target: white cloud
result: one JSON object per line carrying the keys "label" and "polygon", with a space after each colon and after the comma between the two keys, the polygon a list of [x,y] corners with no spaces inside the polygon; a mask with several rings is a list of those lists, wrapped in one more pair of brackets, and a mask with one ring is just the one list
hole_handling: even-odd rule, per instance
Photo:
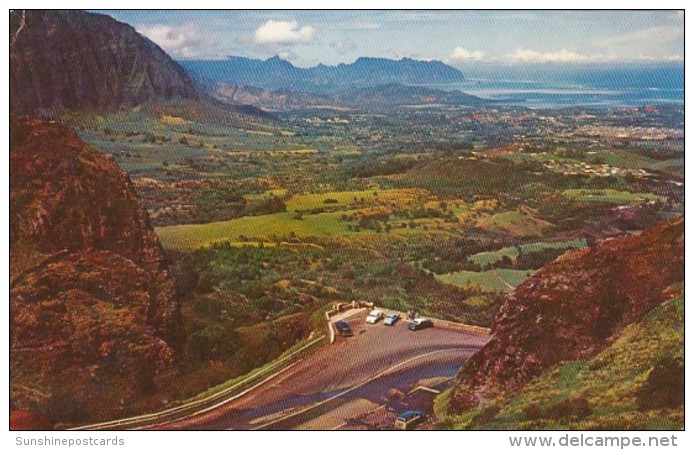
{"label": "white cloud", "polygon": [[167,53],[175,59],[191,59],[201,57],[204,55],[209,44],[197,31],[192,25],[185,25],[178,27],[172,27],[164,25],[143,26],[136,29],[139,33],[145,36],[157,44]]}
{"label": "white cloud", "polygon": [[351,22],[341,27],[342,29],[353,30],[375,30],[381,28],[381,24],[376,22],[370,21],[354,21],[356,22]]}
{"label": "white cloud", "polygon": [[675,54],[671,55],[657,57],[657,58],[649,55],[639,54],[637,59],[643,61],[664,61],[668,62],[685,61],[682,55]]}
{"label": "white cloud", "polygon": [[295,21],[279,21],[269,20],[255,31],[254,36],[254,41],[259,44],[265,45],[270,44],[298,44],[310,42],[313,38],[315,34],[315,28],[308,26],[299,27],[299,24]]}
{"label": "white cloud", "polygon": [[510,54],[504,55],[501,59],[513,62],[524,62],[528,63],[541,62],[559,62],[563,63],[574,62],[584,62],[594,60],[603,60],[606,58],[602,55],[588,56],[564,49],[553,52],[540,52],[533,50],[519,48],[514,52]]}
{"label": "white cloud", "polygon": [[652,52],[638,54],[615,51],[611,51],[603,53],[578,53],[567,49],[563,49],[556,51],[543,52],[527,49],[519,48],[512,53],[488,58],[486,60],[510,63],[598,63],[620,61],[659,61],[663,62],[682,61],[683,57],[679,54],[658,54],[654,57]]}
{"label": "white cloud", "polygon": [[278,57],[283,60],[293,62],[298,60],[299,56],[294,52],[290,50],[286,49],[284,50],[280,50],[277,54]]}
{"label": "white cloud", "polygon": [[682,60],[681,56],[684,49],[684,33],[683,24],[678,25],[653,27],[613,36],[592,40],[591,44],[598,50],[619,56],[620,59],[649,61],[677,61]]}
{"label": "white cloud", "polygon": [[358,47],[354,42],[347,40],[343,40],[330,43],[330,47],[335,50],[336,53],[340,55],[344,55],[348,53],[356,51]]}
{"label": "white cloud", "polygon": [[485,53],[480,50],[470,51],[462,47],[456,47],[449,59],[456,61],[475,60],[481,60],[485,58]]}
{"label": "white cloud", "polygon": [[653,27],[615,36],[593,40],[593,45],[597,48],[621,47],[638,48],[641,46],[651,47],[664,45],[684,38],[684,30],[682,26],[664,26],[660,27]]}

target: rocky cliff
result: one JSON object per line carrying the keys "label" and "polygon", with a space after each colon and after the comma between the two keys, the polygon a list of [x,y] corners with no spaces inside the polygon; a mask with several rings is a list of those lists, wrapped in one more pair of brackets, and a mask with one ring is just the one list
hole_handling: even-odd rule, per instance
{"label": "rocky cliff", "polygon": [[32,115],[49,114],[66,109],[79,110],[111,111],[134,107],[153,100],[196,99],[198,95],[195,85],[187,73],[155,44],[139,34],[130,26],[119,22],[108,16],[80,11],[35,10],[27,11],[16,10],[11,13],[10,40],[10,79],[11,97],[10,106],[12,114],[27,114]]}
{"label": "rocky cliff", "polygon": [[451,404],[454,410],[464,410],[502,393],[517,390],[549,368],[561,362],[590,358],[609,345],[626,326],[641,319],[644,314],[675,295],[673,287],[684,281],[684,219],[680,218],[645,231],[642,235],[611,240],[590,249],[574,251],[541,269],[516,288],[502,308],[493,325],[492,339],[482,350],[467,361],[458,375]]}
{"label": "rocky cliff", "polygon": [[158,241],[138,200],[129,179],[117,165],[95,149],[88,146],[70,129],[58,124],[26,119],[12,119],[10,126],[10,277],[11,400],[13,408],[29,410],[48,415],[54,421],[71,423],[115,416],[125,412],[131,402],[156,391],[156,375],[169,366],[182,340],[179,305]]}

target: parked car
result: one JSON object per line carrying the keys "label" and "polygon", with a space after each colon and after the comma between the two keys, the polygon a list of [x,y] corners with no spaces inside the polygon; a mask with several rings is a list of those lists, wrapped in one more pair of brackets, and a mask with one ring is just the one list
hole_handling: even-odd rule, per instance
{"label": "parked car", "polygon": [[393,325],[400,319],[400,315],[397,313],[390,313],[385,317],[384,321],[384,325],[392,326]]}
{"label": "parked car", "polygon": [[401,430],[406,430],[413,429],[417,425],[426,419],[426,413],[422,411],[418,410],[410,410],[398,415],[395,421],[395,428]]}
{"label": "parked car", "polygon": [[353,332],[349,324],[342,320],[340,321],[335,322],[335,326],[338,332],[341,336],[348,337],[353,336]]}
{"label": "parked car", "polygon": [[409,324],[409,329],[413,331],[419,330],[432,327],[434,326],[434,324],[432,320],[427,318],[418,318],[420,319],[416,319]]}
{"label": "parked car", "polygon": [[369,324],[375,324],[382,319],[383,319],[384,315],[383,311],[378,310],[374,310],[369,313],[369,314],[366,319],[366,323]]}

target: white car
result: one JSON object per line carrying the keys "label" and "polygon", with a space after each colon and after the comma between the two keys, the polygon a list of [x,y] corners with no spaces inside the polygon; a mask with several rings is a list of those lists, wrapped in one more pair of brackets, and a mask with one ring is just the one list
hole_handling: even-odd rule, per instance
{"label": "white car", "polygon": [[372,310],[366,318],[366,323],[369,324],[375,324],[382,319],[383,319],[384,315],[383,311],[377,310]]}

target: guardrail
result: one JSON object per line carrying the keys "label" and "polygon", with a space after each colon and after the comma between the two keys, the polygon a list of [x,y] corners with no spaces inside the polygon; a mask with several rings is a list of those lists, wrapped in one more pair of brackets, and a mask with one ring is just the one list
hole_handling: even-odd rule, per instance
{"label": "guardrail", "polygon": [[197,400],[182,404],[178,406],[157,412],[138,416],[71,428],[71,430],[108,430],[141,428],[153,425],[160,425],[200,413],[220,403],[226,403],[248,393],[268,380],[298,361],[305,353],[325,338],[325,336],[320,336],[288,355],[271,363],[257,372],[231,386],[202,399]]}
{"label": "guardrail", "polygon": [[448,321],[447,320],[433,319],[435,327],[440,328],[448,329],[454,331],[458,331],[466,333],[473,334],[488,336],[491,335],[491,329],[483,327]]}
{"label": "guardrail", "polygon": [[335,314],[331,314],[332,310],[331,311],[327,311],[325,314],[327,322],[329,333],[329,338],[330,344],[334,343],[336,339],[336,335],[334,326],[332,322],[331,317]]}
{"label": "guardrail", "polygon": [[374,308],[374,303],[370,302],[360,301],[354,301],[349,303],[335,303],[332,309],[326,312],[326,318],[330,319],[333,316],[351,309],[368,308]]}
{"label": "guardrail", "polygon": [[[279,359],[260,369],[255,373],[243,379],[231,386],[204,398],[192,401],[161,411],[122,419],[70,428],[70,430],[108,430],[141,428],[154,425],[161,425],[201,413],[221,404],[229,402],[244,395],[288,369],[294,364],[309,350],[325,338],[325,336],[319,336],[285,357]],[[362,308],[374,308],[374,303],[356,301],[344,304],[339,303],[335,304],[333,309],[325,312],[329,333],[330,344],[335,343],[336,335],[332,317],[348,310]],[[435,327],[448,329],[456,331],[487,336],[491,334],[491,330],[487,328],[448,321],[446,320],[434,319]],[[394,311],[400,314],[404,317],[404,313]]]}
{"label": "guardrail", "polygon": [[358,301],[354,301],[350,303],[336,303],[333,305],[333,309],[325,312],[325,315],[329,332],[330,339],[330,343],[333,344],[336,339],[336,334],[334,325],[332,321],[332,317],[343,312],[347,311],[351,309],[357,309],[366,307],[370,308],[374,308],[374,303],[370,302]]}
{"label": "guardrail", "polygon": [[[375,308],[374,303],[370,302],[355,301],[350,303],[336,303],[333,308],[325,313],[325,315],[329,331],[330,343],[334,343],[336,339],[336,332],[331,318],[336,315],[351,309],[364,308]],[[459,323],[441,319],[432,319],[435,327],[472,334],[487,336],[491,335],[491,329],[489,328]],[[402,317],[406,317],[406,314],[400,311],[392,310],[388,310],[398,313]]]}

